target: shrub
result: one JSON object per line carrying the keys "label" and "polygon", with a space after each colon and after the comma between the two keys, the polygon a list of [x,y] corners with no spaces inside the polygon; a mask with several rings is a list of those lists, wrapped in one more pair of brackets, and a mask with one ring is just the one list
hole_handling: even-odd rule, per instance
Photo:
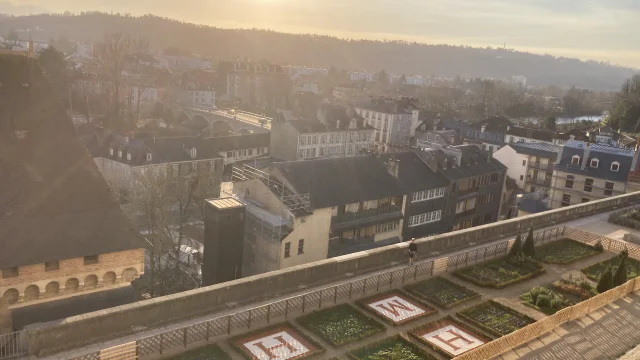
{"label": "shrub", "polygon": [[533,232],[533,228],[530,228],[527,236],[522,247],[522,251],[526,256],[530,257],[534,257],[535,255],[535,248]]}
{"label": "shrub", "polygon": [[596,251],[603,252],[604,250],[604,248],[601,240],[598,240],[593,246],[593,247]]}
{"label": "shrub", "polygon": [[513,257],[517,257],[522,251],[522,244],[521,235],[518,235],[509,253],[509,255]]}
{"label": "shrub", "polygon": [[613,286],[611,287],[616,287],[621,285],[627,282],[626,257],[621,257],[620,263],[614,275],[613,276],[612,282]]}
{"label": "shrub", "polygon": [[610,266],[608,266],[605,271],[600,278],[596,287],[599,293],[603,293],[609,290],[613,287],[613,279],[611,270]]}
{"label": "shrub", "polygon": [[550,305],[550,296],[546,294],[541,294],[537,297],[537,301],[535,303],[536,306],[541,307],[549,307]]}
{"label": "shrub", "polygon": [[542,287],[538,286],[536,286],[531,289],[529,293],[532,301],[535,305],[537,302],[538,296],[546,293],[546,289]]}

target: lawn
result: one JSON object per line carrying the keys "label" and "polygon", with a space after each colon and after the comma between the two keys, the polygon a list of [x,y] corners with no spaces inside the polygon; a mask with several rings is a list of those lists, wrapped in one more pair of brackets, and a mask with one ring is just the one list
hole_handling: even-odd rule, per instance
{"label": "lawn", "polygon": [[581,259],[601,253],[592,246],[569,239],[562,239],[535,248],[535,259],[545,263],[556,264],[568,264],[577,261]]}
{"label": "lawn", "polygon": [[502,336],[517,330],[535,322],[535,320],[510,308],[493,301],[488,301],[458,313],[459,316],[467,320],[493,335]]}
{"label": "lawn", "polygon": [[[592,280],[597,282],[602,274],[609,265],[611,266],[612,274],[616,271],[620,261],[620,256],[616,256],[608,260],[594,264],[581,270],[588,278]],[[638,277],[640,274],[640,262],[632,258],[628,257],[626,261],[627,279]]]}
{"label": "lawn", "polygon": [[540,275],[545,272],[541,264],[533,260],[525,259],[515,259],[507,256],[501,258],[478,264],[456,271],[455,275],[482,287],[502,288],[521,281]]}
{"label": "lawn", "polygon": [[450,308],[457,305],[480,297],[480,295],[474,291],[466,288],[442,277],[435,277],[416,284],[405,287],[405,290],[418,298],[426,300],[443,308]]}
{"label": "lawn", "polygon": [[397,335],[355,350],[349,353],[349,358],[357,360],[436,360],[436,358],[428,354],[417,346],[402,337]]}
{"label": "lawn", "polygon": [[370,336],[374,334],[385,330],[384,326],[370,317],[362,313],[352,306],[347,304],[334,307],[314,312],[298,319],[300,324],[328,342],[335,347],[344,345]]}
{"label": "lawn", "polygon": [[548,315],[551,315],[562,309],[575,304],[571,299],[569,299],[559,292],[543,287],[537,286],[534,287],[528,292],[520,296],[520,298],[524,304]]}
{"label": "lawn", "polygon": [[230,356],[225,352],[217,345],[209,345],[189,351],[174,357],[169,358],[169,360],[231,360]]}

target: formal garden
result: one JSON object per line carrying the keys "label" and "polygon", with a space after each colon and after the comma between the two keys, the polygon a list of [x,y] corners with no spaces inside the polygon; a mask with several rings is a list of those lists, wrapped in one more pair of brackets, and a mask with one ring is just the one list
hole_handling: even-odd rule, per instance
{"label": "formal garden", "polygon": [[430,355],[414,344],[399,335],[398,335],[381,340],[381,341],[368,345],[352,351],[348,354],[349,358],[357,360],[436,360],[436,358]]}
{"label": "formal garden", "polygon": [[589,281],[584,279],[580,279],[576,280],[571,278],[565,279],[563,278],[552,283],[550,286],[551,289],[562,294],[569,299],[577,303],[578,302],[588,299],[598,294],[595,286]]}
{"label": "formal garden", "polygon": [[592,246],[569,239],[562,239],[536,247],[535,252],[534,259],[545,263],[554,264],[568,264],[601,253],[603,250],[602,245],[596,246]]}
{"label": "formal garden", "polygon": [[640,207],[633,207],[635,208],[621,210],[610,214],[608,221],[615,224],[636,229],[640,229]]}
{"label": "formal garden", "polygon": [[299,323],[306,328],[335,347],[342,346],[368,337],[385,330],[385,326],[372,318],[362,313],[352,306],[347,304],[337,306],[314,312],[298,319]]}
{"label": "formal garden", "polygon": [[458,270],[455,275],[479,286],[499,289],[534,277],[543,274],[545,271],[543,266],[537,262],[528,258],[520,257],[505,256],[497,259]]}
{"label": "formal garden", "polygon": [[458,313],[457,315],[491,334],[499,337],[510,333],[535,322],[535,320],[508,307],[496,302],[490,300]]}
{"label": "formal garden", "polygon": [[209,345],[203,347],[191,350],[174,357],[169,358],[169,360],[231,360],[230,356],[225,352],[217,345]]}
{"label": "formal garden", "polygon": [[631,279],[640,276],[640,262],[623,254],[621,254],[608,260],[594,264],[582,269],[582,272],[590,279],[594,281],[598,281],[606,271],[608,268],[613,273],[615,273],[622,259],[625,258],[626,272],[626,278]]}
{"label": "formal garden", "polygon": [[405,287],[405,290],[412,295],[443,308],[450,308],[460,304],[480,297],[480,294],[455,283],[443,277],[437,276],[416,284]]}

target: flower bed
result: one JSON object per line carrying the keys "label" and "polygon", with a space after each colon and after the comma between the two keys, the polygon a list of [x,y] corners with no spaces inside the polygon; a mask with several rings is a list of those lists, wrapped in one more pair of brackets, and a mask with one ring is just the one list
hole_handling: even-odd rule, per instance
{"label": "flower bed", "polygon": [[640,207],[633,207],[635,208],[622,210],[614,212],[609,215],[608,221],[615,224],[636,229],[640,229]]}
{"label": "flower bed", "polygon": [[535,320],[508,307],[493,301],[488,301],[458,313],[459,316],[491,334],[499,337],[510,333],[535,322]]}
{"label": "flower bed", "polygon": [[540,275],[545,272],[541,264],[533,260],[527,259],[517,259],[507,256],[458,270],[455,275],[482,287],[502,288],[521,281]]}
{"label": "flower bed", "polygon": [[535,248],[535,259],[545,263],[556,264],[568,264],[593,255],[601,253],[593,247],[570,239],[562,239]]}
{"label": "flower bed", "polygon": [[415,296],[435,304],[443,308],[450,308],[460,304],[480,297],[480,295],[474,291],[466,288],[442,277],[435,277],[416,284],[405,287],[406,291]]}
{"label": "flower bed", "polygon": [[524,304],[548,315],[551,315],[562,309],[575,304],[574,302],[566,298],[561,294],[545,287],[536,286],[526,293],[520,296],[520,298]]}
{"label": "flower bed", "polygon": [[597,290],[593,284],[586,280],[577,281],[566,279],[561,279],[551,284],[551,288],[562,293],[567,295],[576,297],[580,300],[585,300],[590,298],[598,294]]}
{"label": "flower bed", "polygon": [[451,316],[446,317],[438,320],[408,331],[410,335],[428,347],[449,359],[462,354],[491,341],[489,337],[478,333],[477,331],[470,330],[468,326],[463,324]]}
{"label": "flower bed", "polygon": [[347,304],[343,304],[338,306],[314,312],[298,319],[300,324],[328,342],[335,347],[344,345],[370,336],[374,334],[385,330],[384,326],[376,321],[372,318],[360,312],[352,306]]}
{"label": "flower bed", "polygon": [[[620,256],[616,256],[608,260],[594,264],[581,270],[588,278],[592,280],[597,282],[602,274],[610,264],[611,268],[613,274],[616,271],[620,261]],[[628,257],[626,261],[627,279],[631,279],[640,276],[640,262],[632,258]]]}
{"label": "flower bed", "polygon": [[416,345],[410,342],[401,336],[397,335],[392,337],[384,339],[378,342],[359,348],[348,353],[349,358],[357,360],[436,360],[436,358],[426,353]]}
{"label": "flower bed", "polygon": [[399,325],[424,317],[438,313],[435,309],[398,290],[394,290],[363,299],[356,303],[367,311],[371,312],[383,320],[394,325]]}
{"label": "flower bed", "polygon": [[263,358],[275,358],[276,356],[280,359],[286,360],[301,359],[323,353],[325,349],[313,339],[306,336],[295,328],[289,323],[284,323],[276,324],[240,335],[228,339],[229,344],[242,355],[245,359],[252,360]]}
{"label": "flower bed", "polygon": [[200,348],[194,349],[174,357],[169,358],[169,360],[231,360],[230,356],[225,352],[217,345],[209,345]]}

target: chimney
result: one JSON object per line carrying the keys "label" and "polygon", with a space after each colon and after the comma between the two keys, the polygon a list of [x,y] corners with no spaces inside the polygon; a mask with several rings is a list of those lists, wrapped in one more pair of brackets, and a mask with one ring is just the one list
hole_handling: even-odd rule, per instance
{"label": "chimney", "polygon": [[399,174],[399,170],[400,162],[398,159],[394,158],[390,158],[387,163],[387,169],[391,175],[392,175],[397,178],[398,178]]}
{"label": "chimney", "polygon": [[586,169],[586,168],[588,165],[591,150],[589,146],[590,146],[590,143],[586,143],[586,147],[584,152],[583,155],[581,167],[582,170]]}

